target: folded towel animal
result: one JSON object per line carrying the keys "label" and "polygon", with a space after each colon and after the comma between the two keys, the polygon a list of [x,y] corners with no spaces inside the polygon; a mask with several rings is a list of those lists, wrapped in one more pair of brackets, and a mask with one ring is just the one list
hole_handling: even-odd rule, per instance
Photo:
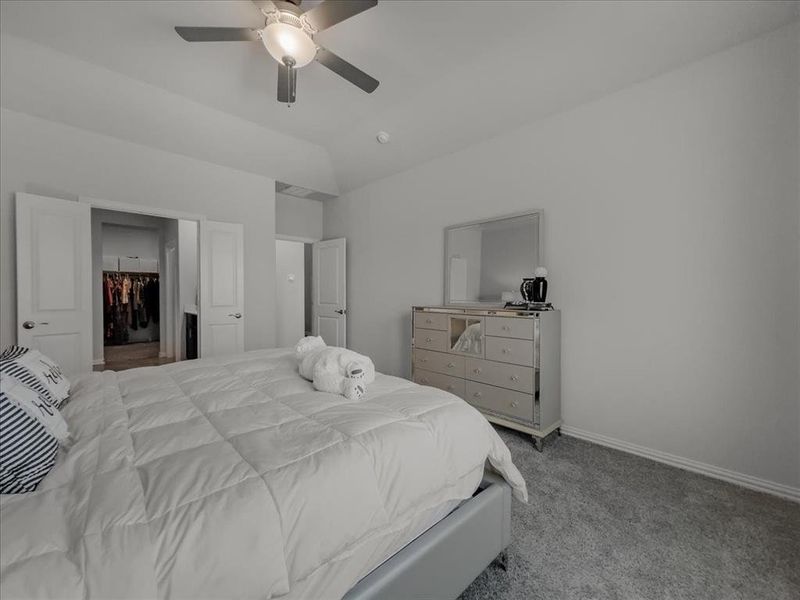
{"label": "folded towel animal", "polygon": [[343,348],[327,346],[321,337],[309,336],[300,340],[294,349],[300,375],[313,383],[315,389],[325,392],[340,394],[351,400],[358,400],[365,394],[367,384],[373,382],[375,377],[375,368],[370,358]]}

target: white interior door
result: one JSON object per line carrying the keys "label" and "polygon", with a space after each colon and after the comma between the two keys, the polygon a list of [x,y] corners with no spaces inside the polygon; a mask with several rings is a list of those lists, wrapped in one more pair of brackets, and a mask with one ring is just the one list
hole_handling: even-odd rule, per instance
{"label": "white interior door", "polygon": [[346,239],[341,238],[316,242],[313,245],[313,321],[314,334],[322,337],[328,345],[346,347]]}
{"label": "white interior door", "polygon": [[303,242],[284,240],[276,240],[276,310],[277,346],[282,347],[293,347],[304,336],[305,324],[305,246]]}
{"label": "white interior door", "polygon": [[17,339],[19,345],[35,348],[58,363],[66,375],[90,371],[92,362],[91,245],[91,225],[90,206],[81,203],[22,193],[16,193],[17,318]]}
{"label": "white interior door", "polygon": [[205,226],[201,233],[201,245],[203,270],[200,281],[201,295],[200,317],[201,323],[201,358],[239,353],[244,352],[244,272],[243,257],[244,253],[243,232],[243,225],[210,221],[205,221]]}

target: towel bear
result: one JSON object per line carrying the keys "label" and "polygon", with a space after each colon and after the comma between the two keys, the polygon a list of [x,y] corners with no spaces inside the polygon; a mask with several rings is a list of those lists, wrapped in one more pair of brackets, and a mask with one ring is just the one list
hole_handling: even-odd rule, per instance
{"label": "towel bear", "polygon": [[358,400],[365,394],[367,384],[373,382],[375,377],[374,365],[370,358],[343,348],[327,346],[322,337],[308,336],[300,340],[294,349],[300,375],[313,383],[314,388],[320,391],[343,395],[350,400]]}

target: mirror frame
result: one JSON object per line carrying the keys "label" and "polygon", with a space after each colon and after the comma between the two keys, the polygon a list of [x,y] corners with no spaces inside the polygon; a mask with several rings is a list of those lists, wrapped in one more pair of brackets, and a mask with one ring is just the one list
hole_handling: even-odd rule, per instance
{"label": "mirror frame", "polygon": [[531,216],[535,215],[538,216],[538,246],[539,266],[544,265],[542,235],[543,230],[543,209],[532,210],[504,215],[487,219],[477,220],[444,227],[444,299],[443,306],[450,307],[502,307],[506,304],[502,301],[498,302],[449,302],[450,290],[450,267],[448,258],[449,254],[449,238],[448,233],[453,230],[505,220],[521,217]]}

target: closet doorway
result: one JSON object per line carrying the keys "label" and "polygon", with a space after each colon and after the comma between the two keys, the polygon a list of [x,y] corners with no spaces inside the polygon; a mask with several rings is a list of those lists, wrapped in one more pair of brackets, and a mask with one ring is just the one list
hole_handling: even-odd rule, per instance
{"label": "closet doorway", "polygon": [[197,357],[198,277],[198,222],[94,208],[91,212],[92,234],[93,304],[93,350],[95,370],[122,370],[139,367],[154,366]]}

